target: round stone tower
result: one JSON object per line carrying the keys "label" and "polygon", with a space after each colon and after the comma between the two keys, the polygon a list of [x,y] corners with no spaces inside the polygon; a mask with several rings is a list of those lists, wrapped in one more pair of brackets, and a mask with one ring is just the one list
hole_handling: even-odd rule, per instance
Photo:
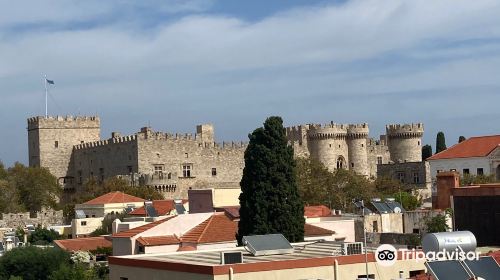
{"label": "round stone tower", "polygon": [[386,126],[386,133],[390,155],[391,161],[396,162],[418,162],[422,161],[421,150],[421,141],[424,131],[424,127],[422,123],[418,123],[414,124],[394,124]]}
{"label": "round stone tower", "polygon": [[325,125],[310,125],[308,133],[308,139],[311,158],[316,159],[323,163],[330,171],[332,171],[338,168],[348,169],[348,148],[346,139],[347,135],[347,126],[342,124],[336,124],[332,122],[332,123]]}
{"label": "round stone tower", "polygon": [[348,126],[347,131],[347,141],[349,153],[349,169],[354,171],[359,174],[369,176],[369,171],[367,149],[367,140],[369,133],[369,129],[368,124],[365,123],[361,124],[353,124]]}

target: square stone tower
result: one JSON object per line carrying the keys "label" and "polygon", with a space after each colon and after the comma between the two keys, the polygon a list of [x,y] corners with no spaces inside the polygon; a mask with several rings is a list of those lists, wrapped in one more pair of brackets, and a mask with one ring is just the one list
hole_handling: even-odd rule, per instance
{"label": "square stone tower", "polygon": [[76,117],[70,116],[63,117],[59,116],[55,117],[36,116],[28,119],[28,139],[29,165],[33,167],[43,167],[48,168],[51,173],[58,178],[59,183],[63,185],[71,180],[74,175],[71,172],[71,161],[74,144],[75,145],[87,142],[100,140],[100,121],[98,117],[80,116]]}

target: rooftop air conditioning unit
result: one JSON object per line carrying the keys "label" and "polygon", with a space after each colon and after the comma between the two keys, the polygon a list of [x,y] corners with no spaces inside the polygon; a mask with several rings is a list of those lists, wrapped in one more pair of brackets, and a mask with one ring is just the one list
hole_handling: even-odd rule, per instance
{"label": "rooftop air conditioning unit", "polygon": [[227,264],[232,264],[243,263],[243,255],[241,251],[236,251],[238,252],[220,252],[220,262],[222,265]]}
{"label": "rooftop air conditioning unit", "polygon": [[342,255],[351,255],[362,254],[363,252],[363,243],[361,242],[351,242],[349,243],[343,243],[342,246]]}

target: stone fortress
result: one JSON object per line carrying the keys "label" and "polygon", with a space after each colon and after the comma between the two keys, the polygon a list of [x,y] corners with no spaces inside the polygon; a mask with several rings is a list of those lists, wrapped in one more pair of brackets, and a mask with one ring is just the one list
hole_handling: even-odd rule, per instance
{"label": "stone fortress", "polygon": [[[109,139],[104,140],[100,139],[100,120],[97,116],[61,117],[50,117],[39,116],[28,119],[29,166],[39,166],[48,168],[53,175],[57,177],[64,189],[71,191],[82,191],[85,183],[90,177],[100,181],[117,176],[128,180],[130,184],[152,188],[162,193],[165,198],[187,198],[187,189],[192,188],[238,188],[244,166],[245,143],[214,143],[214,127],[210,124],[197,125],[195,134],[172,134],[152,131],[148,126],[133,135],[123,136],[114,131]],[[369,128],[367,124],[339,124],[332,123],[325,125],[312,124],[286,127],[286,135],[297,156],[310,157],[320,161],[331,170],[342,168],[351,170],[371,178],[377,177],[377,165],[392,163],[421,162],[421,139],[423,135],[423,124],[386,125],[386,135],[381,135],[379,141],[369,137]]]}
{"label": "stone fortress", "polygon": [[192,187],[199,188],[212,188],[239,187],[244,165],[243,155],[246,148],[246,143],[214,143],[214,128],[211,124],[197,125],[197,134],[174,134],[155,132],[146,126],[133,135],[125,136],[113,132],[110,139],[100,140],[100,119],[96,117],[39,117],[28,118],[29,166],[39,166],[48,168],[52,174],[58,178],[60,184],[67,190],[82,191],[85,183],[91,177],[99,181],[116,176],[126,179],[133,185],[150,187],[162,193],[167,198],[187,198],[187,190]]}
{"label": "stone fortress", "polygon": [[319,160],[330,170],[341,168],[352,170],[360,174],[373,178],[377,177],[377,165],[392,163],[417,162],[422,162],[421,151],[424,128],[422,123],[412,124],[392,124],[386,126],[386,134],[380,136],[379,141],[369,137],[369,129],[368,124],[337,124],[333,122],[325,125],[315,124],[300,125],[286,128],[286,132],[290,145],[293,145],[296,156],[309,157]]}

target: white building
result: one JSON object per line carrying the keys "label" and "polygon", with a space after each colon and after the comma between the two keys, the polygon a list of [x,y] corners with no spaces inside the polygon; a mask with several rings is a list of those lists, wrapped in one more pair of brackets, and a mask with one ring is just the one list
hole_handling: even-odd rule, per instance
{"label": "white building", "polygon": [[435,179],[438,172],[449,171],[457,171],[463,176],[464,174],[479,175],[495,175],[498,181],[500,178],[500,135],[488,136],[472,137],[445,150],[427,159],[430,165],[430,169],[432,178]]}

